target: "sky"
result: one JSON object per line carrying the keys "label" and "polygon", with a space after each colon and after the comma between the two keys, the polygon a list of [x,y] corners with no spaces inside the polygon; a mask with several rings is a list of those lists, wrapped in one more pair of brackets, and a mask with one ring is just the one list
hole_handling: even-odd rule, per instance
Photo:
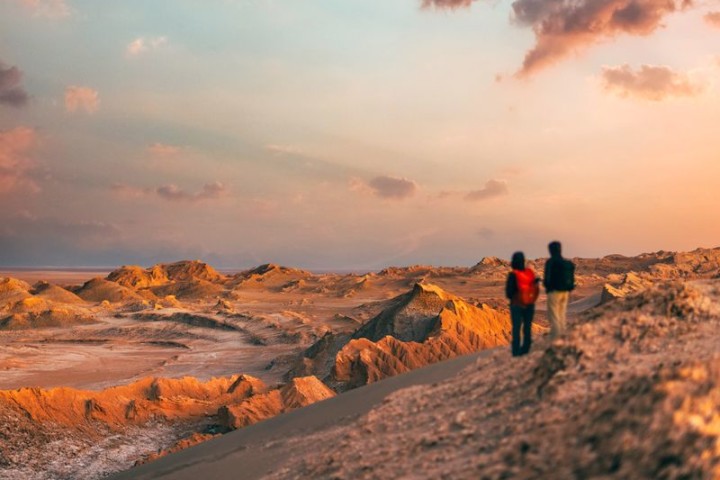
{"label": "sky", "polygon": [[720,0],[153,0],[0,0],[0,266],[109,266],[200,259],[222,268],[244,268],[270,262],[311,269],[377,269],[391,265],[472,265],[486,255],[507,258],[517,249],[533,257],[545,255],[548,241],[561,239],[568,255],[587,257],[720,246],[720,134]]}

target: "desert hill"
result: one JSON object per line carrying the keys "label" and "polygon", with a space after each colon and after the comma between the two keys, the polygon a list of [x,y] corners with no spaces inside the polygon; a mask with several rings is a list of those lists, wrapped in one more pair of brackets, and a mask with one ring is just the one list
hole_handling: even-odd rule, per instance
{"label": "desert hill", "polygon": [[32,287],[25,282],[14,278],[4,277],[6,278],[0,278],[0,306],[7,305],[31,296],[30,291]]}
{"label": "desert hill", "polygon": [[79,297],[88,302],[99,303],[105,301],[112,303],[142,302],[144,298],[129,288],[121,285],[112,281],[100,278],[95,278],[86,282],[74,292]]}
{"label": "desert hill", "polygon": [[45,283],[39,283],[32,288],[24,282],[9,278],[2,281],[3,295],[6,302],[0,309],[0,330],[21,330],[37,328],[58,327],[68,327],[96,322],[89,308],[83,307],[84,301],[72,293],[60,287]]}
{"label": "desert hill", "polygon": [[31,292],[35,297],[46,299],[53,302],[69,304],[81,304],[85,303],[84,300],[68,290],[59,286],[46,282],[41,281],[33,285]]}

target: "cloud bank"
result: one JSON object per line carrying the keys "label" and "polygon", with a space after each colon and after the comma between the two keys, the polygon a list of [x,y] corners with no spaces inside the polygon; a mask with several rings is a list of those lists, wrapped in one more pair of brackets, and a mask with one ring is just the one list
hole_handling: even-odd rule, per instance
{"label": "cloud bank", "polygon": [[0,60],[0,105],[5,105],[17,108],[25,106],[29,102],[29,97],[27,93],[21,85],[22,73],[16,66],[5,66]]}
{"label": "cloud bank", "polygon": [[84,111],[90,114],[96,112],[99,106],[99,95],[98,91],[88,87],[78,86],[68,86],[65,91],[65,105],[68,112],[74,113],[80,111]]}
{"label": "cloud bank", "polygon": [[622,97],[631,97],[654,101],[659,101],[672,97],[683,97],[696,96],[702,92],[702,86],[692,81],[687,74],[675,71],[669,67],[665,66],[641,65],[639,69],[635,70],[626,64],[621,66],[604,68],[601,77],[605,89]]}

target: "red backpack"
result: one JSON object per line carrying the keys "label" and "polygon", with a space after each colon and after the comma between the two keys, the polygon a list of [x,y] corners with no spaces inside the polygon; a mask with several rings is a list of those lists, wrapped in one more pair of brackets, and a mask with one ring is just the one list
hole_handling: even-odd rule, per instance
{"label": "red backpack", "polygon": [[518,291],[516,298],[519,303],[526,306],[533,305],[536,301],[539,295],[539,283],[536,278],[535,274],[531,269],[527,268],[524,270],[513,270],[517,283]]}

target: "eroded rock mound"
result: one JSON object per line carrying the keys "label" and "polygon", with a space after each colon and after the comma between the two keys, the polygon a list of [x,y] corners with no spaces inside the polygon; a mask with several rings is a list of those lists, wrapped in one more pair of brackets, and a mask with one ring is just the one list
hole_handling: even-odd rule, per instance
{"label": "eroded rock mound", "polygon": [[305,352],[300,362],[291,371],[295,373],[318,374],[340,392],[433,363],[483,349],[508,344],[510,335],[510,323],[507,313],[497,311],[486,305],[472,305],[434,285],[416,284],[412,290],[389,301],[386,308],[351,335],[341,334],[327,334]]}
{"label": "eroded rock mound", "polygon": [[0,278],[0,306],[10,304],[31,296],[30,289],[31,291],[31,286],[23,281],[12,278],[7,277],[3,278]]}
{"label": "eroded rock mound", "polygon": [[108,280],[100,278],[94,278],[82,285],[75,293],[77,296],[86,301],[99,303],[105,301],[113,303],[141,302],[145,299],[129,288]]}
{"label": "eroded rock mound", "polygon": [[41,281],[33,285],[31,292],[34,296],[55,302],[69,304],[82,304],[86,302],[84,300],[68,290],[59,286],[46,282]]}
{"label": "eroded rock mound", "polygon": [[629,272],[623,276],[622,280],[616,286],[609,283],[605,283],[601,296],[601,303],[606,303],[626,296],[630,294],[639,292],[652,285],[652,281],[645,279],[633,272]]}
{"label": "eroded rock mound", "polygon": [[36,296],[30,296],[9,305],[0,311],[0,329],[7,330],[18,330],[34,328],[59,327],[86,324],[95,322],[94,316],[85,308],[71,304],[61,304]]}
{"label": "eroded rock mound", "polygon": [[218,413],[221,424],[231,429],[241,428],[289,411],[332,397],[336,394],[314,376],[294,378],[283,387],[268,392],[264,394],[254,396],[238,404],[226,406],[220,409]]}
{"label": "eroded rock mound", "polygon": [[167,273],[162,265],[156,265],[147,269],[138,266],[124,266],[112,272],[107,276],[107,280],[115,282],[123,286],[136,289],[146,288],[166,284],[169,280]]}

